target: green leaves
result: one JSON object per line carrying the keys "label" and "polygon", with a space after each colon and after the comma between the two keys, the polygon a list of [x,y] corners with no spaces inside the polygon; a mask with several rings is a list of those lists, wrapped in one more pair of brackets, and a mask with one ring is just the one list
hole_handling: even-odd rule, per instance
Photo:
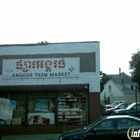
{"label": "green leaves", "polygon": [[133,53],[131,57],[131,61],[129,61],[129,67],[131,71],[131,77],[133,81],[133,82],[137,82],[139,85],[140,87],[140,51],[136,52],[138,53]]}

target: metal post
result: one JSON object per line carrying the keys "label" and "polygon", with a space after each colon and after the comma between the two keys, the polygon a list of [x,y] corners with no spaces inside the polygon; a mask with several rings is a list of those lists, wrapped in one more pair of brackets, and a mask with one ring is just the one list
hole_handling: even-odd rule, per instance
{"label": "metal post", "polygon": [[65,113],[67,112],[64,111],[62,112],[63,116],[63,134],[65,131]]}
{"label": "metal post", "polygon": [[137,115],[137,90],[138,86],[136,84],[135,86],[135,95],[136,107],[136,117]]}

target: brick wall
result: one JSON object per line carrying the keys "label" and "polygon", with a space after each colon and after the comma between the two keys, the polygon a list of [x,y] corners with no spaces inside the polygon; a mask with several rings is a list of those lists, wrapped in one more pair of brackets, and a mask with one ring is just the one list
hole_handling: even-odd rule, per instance
{"label": "brick wall", "polygon": [[90,117],[90,122],[88,123],[90,123],[96,120],[101,116],[101,112],[100,99],[100,93],[98,92],[90,92],[89,95],[89,105],[90,115],[89,113]]}

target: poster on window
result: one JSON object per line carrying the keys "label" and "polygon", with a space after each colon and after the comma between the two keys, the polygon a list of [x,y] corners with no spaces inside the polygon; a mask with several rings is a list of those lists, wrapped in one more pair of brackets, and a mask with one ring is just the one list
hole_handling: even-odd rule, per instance
{"label": "poster on window", "polygon": [[7,104],[2,104],[4,103],[0,104],[0,119],[5,120],[10,119],[11,121],[12,117],[12,111]]}
{"label": "poster on window", "polygon": [[48,111],[49,105],[49,100],[47,99],[39,99],[35,101],[35,110],[40,111]]}
{"label": "poster on window", "polygon": [[55,120],[54,122],[54,113],[28,113],[28,124],[31,125],[38,125],[36,124],[41,125],[45,125],[54,124]]}
{"label": "poster on window", "polygon": [[12,110],[16,110],[17,105],[17,101],[14,100],[10,100],[10,106]]}
{"label": "poster on window", "polygon": [[13,111],[11,107],[10,106],[10,100],[8,99],[0,98],[0,119],[4,120],[8,120],[8,119],[12,120]]}
{"label": "poster on window", "polygon": [[12,110],[16,110],[17,105],[17,101],[3,98],[0,98],[0,105],[2,105],[5,109],[10,108]]}

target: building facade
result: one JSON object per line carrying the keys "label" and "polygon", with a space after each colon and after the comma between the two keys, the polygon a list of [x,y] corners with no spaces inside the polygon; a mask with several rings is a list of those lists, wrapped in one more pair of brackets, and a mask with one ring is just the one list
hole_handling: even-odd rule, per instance
{"label": "building facade", "polygon": [[[107,101],[107,105],[109,103],[113,103],[114,101],[118,101],[123,100],[131,102],[131,103],[136,102],[136,97],[139,102],[140,98],[140,95],[138,89],[136,91],[136,87],[137,83],[133,82],[130,76],[129,76],[123,72],[122,73],[110,75],[107,75],[110,79],[105,83],[103,91],[100,94],[100,100],[101,104],[105,104]],[[137,97],[136,95],[137,93]]]}
{"label": "building facade", "polygon": [[64,123],[66,131],[67,130],[79,127],[82,125],[86,125],[97,119],[100,115],[100,42],[96,41],[92,42],[81,42],[59,43],[48,43],[26,44],[0,45],[0,113],[0,132],[3,134],[20,134],[61,133],[64,129]]}

